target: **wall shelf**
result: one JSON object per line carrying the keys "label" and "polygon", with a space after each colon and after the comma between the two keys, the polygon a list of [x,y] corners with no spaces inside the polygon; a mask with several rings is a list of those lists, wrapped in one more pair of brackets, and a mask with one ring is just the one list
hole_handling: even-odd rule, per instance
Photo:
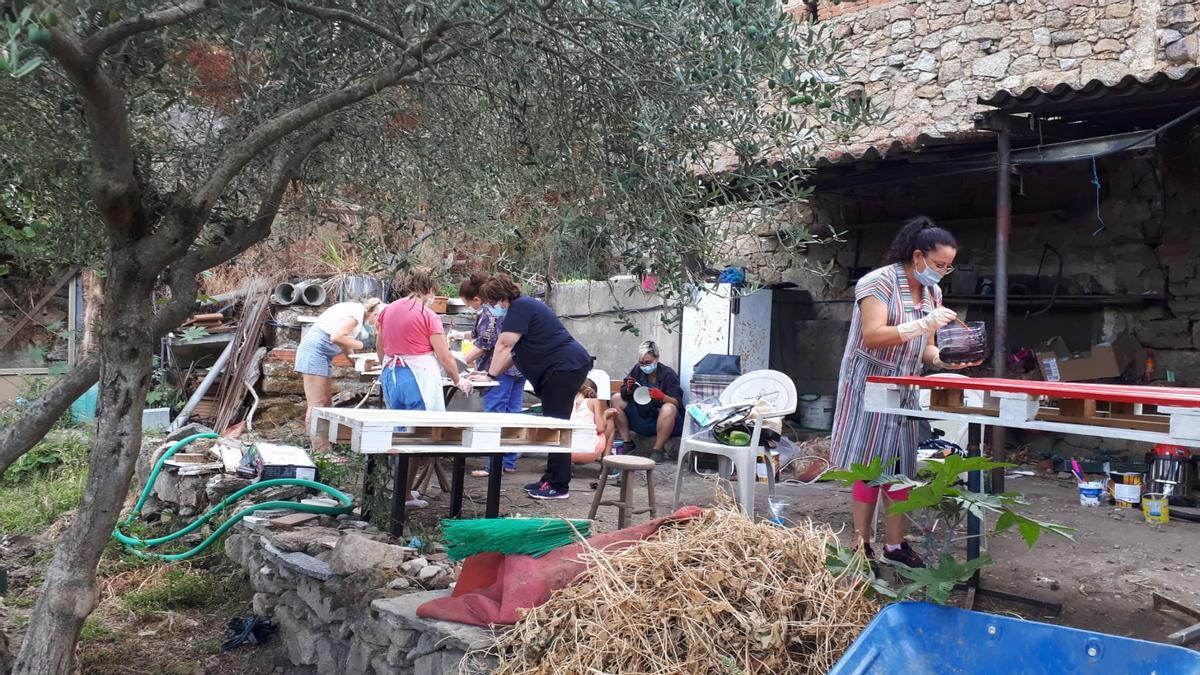
{"label": "wall shelf", "polygon": [[[1016,307],[1044,306],[1050,303],[1053,298],[1053,308],[1084,308],[1134,306],[1155,303],[1166,302],[1167,298],[1161,295],[1111,294],[1087,294],[1083,295],[1010,295],[1008,299],[1009,306]],[[970,305],[989,306],[995,304],[995,296],[963,295],[948,295],[943,297],[943,303],[950,305]]]}

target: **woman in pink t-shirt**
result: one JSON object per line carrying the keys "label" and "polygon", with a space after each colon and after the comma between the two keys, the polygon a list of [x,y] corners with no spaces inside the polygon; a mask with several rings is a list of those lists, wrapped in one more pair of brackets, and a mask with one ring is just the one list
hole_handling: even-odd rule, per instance
{"label": "woman in pink t-shirt", "polygon": [[379,316],[380,335],[377,344],[377,355],[384,368],[380,380],[385,403],[389,409],[445,411],[442,389],[442,370],[460,390],[469,394],[473,388],[471,382],[460,376],[456,362],[449,350],[440,318],[427,306],[433,297],[434,285],[431,275],[426,270],[415,270],[405,274],[396,288],[403,298],[389,304]]}

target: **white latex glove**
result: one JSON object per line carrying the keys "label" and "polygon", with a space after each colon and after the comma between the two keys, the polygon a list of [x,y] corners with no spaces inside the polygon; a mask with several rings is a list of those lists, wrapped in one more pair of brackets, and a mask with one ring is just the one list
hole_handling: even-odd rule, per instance
{"label": "white latex glove", "polygon": [[447,339],[453,340],[460,339],[464,339],[468,334],[462,331],[453,330],[449,330],[446,334]]}
{"label": "white latex glove", "polygon": [[939,307],[923,318],[900,324],[897,328],[902,338],[906,341],[922,336],[934,333],[940,328],[957,319],[957,313],[945,307]]}
{"label": "white latex glove", "polygon": [[465,378],[461,378],[456,386],[460,391],[466,395],[470,395],[473,391],[474,387],[473,383],[469,380]]}

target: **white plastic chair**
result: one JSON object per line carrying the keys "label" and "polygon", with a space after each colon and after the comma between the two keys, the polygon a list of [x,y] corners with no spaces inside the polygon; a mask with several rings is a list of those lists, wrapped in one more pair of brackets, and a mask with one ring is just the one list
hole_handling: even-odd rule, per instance
{"label": "white plastic chair", "polygon": [[[719,397],[720,403],[725,405],[762,400],[772,405],[773,411],[755,418],[750,445],[743,447],[728,446],[717,442],[693,438],[699,431],[690,415],[685,413],[685,426],[679,451],[674,487],[673,510],[679,506],[683,472],[688,454],[700,452],[719,456],[719,475],[727,481],[735,469],[738,477],[738,488],[735,496],[743,513],[753,521],[755,511],[756,467],[757,460],[762,457],[766,467],[768,493],[773,496],[775,492],[774,473],[768,450],[759,443],[764,420],[787,416],[796,410],[798,400],[795,385],[789,377],[781,372],[763,369],[742,375],[728,385]],[[732,486],[726,483],[732,494]]]}

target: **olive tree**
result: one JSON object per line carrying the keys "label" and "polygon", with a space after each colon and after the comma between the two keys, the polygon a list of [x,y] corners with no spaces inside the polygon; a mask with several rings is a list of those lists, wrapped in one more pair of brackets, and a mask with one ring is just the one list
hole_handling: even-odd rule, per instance
{"label": "olive tree", "polygon": [[[339,2],[178,0],[160,5],[135,0],[38,2],[4,2],[3,20],[10,36],[0,67],[8,75],[1,91],[18,103],[3,124],[0,159],[17,169],[5,184],[61,206],[54,229],[75,242],[95,242],[78,255],[103,261],[104,299],[97,352],[55,382],[18,423],[0,431],[0,472],[34,445],[71,401],[99,379],[100,393],[88,482],[80,508],[54,556],[14,669],[18,673],[67,673],[82,623],[97,603],[96,567],[128,490],[141,440],[141,420],[158,340],[194,310],[198,273],[237,256],[270,235],[283,205],[299,206],[346,194],[398,225],[418,221],[535,249],[520,263],[531,269],[548,263],[541,250],[556,240],[565,255],[658,274],[668,292],[682,289],[725,234],[706,226],[699,213],[714,203],[778,204],[803,194],[803,173],[816,153],[874,114],[863,101],[839,96],[836,42],[826,30],[798,24],[771,0],[448,0],[444,2],[343,0]],[[51,179],[67,184],[51,198],[42,191]],[[151,301],[156,288],[170,287],[167,303]]]}

